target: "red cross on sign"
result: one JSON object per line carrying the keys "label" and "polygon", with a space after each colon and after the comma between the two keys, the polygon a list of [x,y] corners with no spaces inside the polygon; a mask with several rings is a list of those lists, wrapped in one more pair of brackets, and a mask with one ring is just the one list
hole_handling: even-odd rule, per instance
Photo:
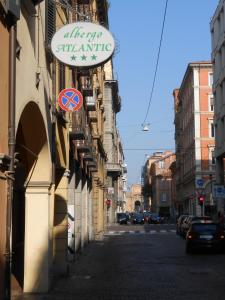
{"label": "red cross on sign", "polygon": [[79,110],[82,106],[83,102],[83,97],[81,93],[77,89],[73,88],[67,88],[69,89],[64,89],[59,93],[58,98],[58,103],[61,109],[65,111],[75,111]]}

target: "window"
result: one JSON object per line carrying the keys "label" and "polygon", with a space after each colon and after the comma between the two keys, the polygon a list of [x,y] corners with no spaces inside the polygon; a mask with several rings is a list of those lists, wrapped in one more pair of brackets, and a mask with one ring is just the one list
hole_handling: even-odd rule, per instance
{"label": "window", "polygon": [[59,63],[59,84],[60,90],[65,89],[65,65],[61,63]]}
{"label": "window", "polygon": [[209,120],[209,137],[214,138],[215,136],[215,129],[214,125],[213,120]]}
{"label": "window", "polygon": [[165,189],[165,179],[161,179],[160,183],[160,187],[161,189]]}
{"label": "window", "polygon": [[208,85],[211,87],[213,84],[213,73],[209,73],[208,76]]}
{"label": "window", "polygon": [[162,202],[166,202],[167,200],[167,196],[165,192],[164,192],[160,194],[160,201]]}
{"label": "window", "polygon": [[208,99],[209,101],[209,111],[213,112],[214,110],[214,99],[213,95],[209,95]]}
{"label": "window", "polygon": [[214,169],[215,163],[216,165],[215,152],[214,147],[210,147],[209,150],[209,167],[211,170]]}
{"label": "window", "polygon": [[56,4],[54,1],[48,0],[45,2],[46,8],[45,6],[46,11],[45,20],[46,20],[45,29],[45,41],[47,49],[50,49],[50,45],[51,41],[56,29]]}
{"label": "window", "polygon": [[159,168],[163,169],[165,165],[165,162],[163,161],[159,161],[159,165],[158,163]]}
{"label": "window", "polygon": [[215,155],[215,153],[214,148],[211,152],[211,164],[214,165],[216,164]]}

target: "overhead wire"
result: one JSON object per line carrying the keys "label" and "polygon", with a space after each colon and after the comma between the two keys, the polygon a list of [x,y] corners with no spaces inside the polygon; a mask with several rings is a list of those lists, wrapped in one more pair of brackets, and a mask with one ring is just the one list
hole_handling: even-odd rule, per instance
{"label": "overhead wire", "polygon": [[150,96],[146,113],[144,120],[142,123],[142,125],[143,127],[145,123],[148,116],[149,111],[152,100],[154,90],[156,79],[158,68],[160,55],[162,43],[164,30],[166,17],[168,4],[168,0],[166,0],[166,2],[164,12],[162,27],[161,31],[159,47],[158,46],[158,51],[156,63],[154,74],[152,86]]}

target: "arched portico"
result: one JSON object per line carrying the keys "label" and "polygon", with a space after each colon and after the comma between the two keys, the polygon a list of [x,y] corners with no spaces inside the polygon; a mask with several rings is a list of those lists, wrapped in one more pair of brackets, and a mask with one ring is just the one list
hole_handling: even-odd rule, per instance
{"label": "arched portico", "polygon": [[140,211],[141,207],[141,202],[138,200],[137,199],[134,203],[134,210],[136,211]]}
{"label": "arched portico", "polygon": [[12,221],[12,250],[14,254],[12,264],[12,271],[15,278],[24,292],[42,292],[47,291],[49,283],[49,220],[50,218],[49,191],[51,184],[51,170],[52,166],[48,141],[43,117],[37,104],[33,102],[29,102],[24,109],[20,117],[16,134],[16,145],[15,150],[18,161],[15,174]]}

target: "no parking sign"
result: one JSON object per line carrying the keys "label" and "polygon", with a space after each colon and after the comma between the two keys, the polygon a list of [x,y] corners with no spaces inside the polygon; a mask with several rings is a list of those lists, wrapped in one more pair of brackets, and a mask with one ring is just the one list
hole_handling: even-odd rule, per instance
{"label": "no parking sign", "polygon": [[61,109],[65,111],[69,111],[71,112],[79,110],[82,106],[83,102],[83,97],[81,93],[77,89],[73,88],[69,88],[67,89],[63,89],[58,96],[58,103]]}

